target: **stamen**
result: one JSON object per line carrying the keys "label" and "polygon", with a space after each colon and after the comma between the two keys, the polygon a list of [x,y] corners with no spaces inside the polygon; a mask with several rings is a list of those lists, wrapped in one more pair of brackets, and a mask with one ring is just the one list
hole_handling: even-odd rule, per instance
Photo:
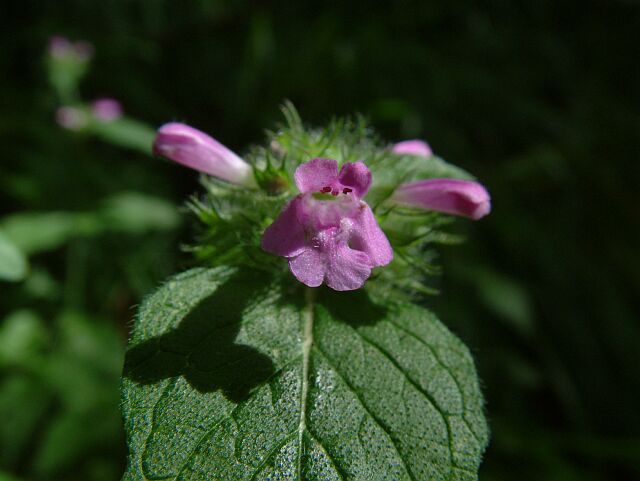
{"label": "stamen", "polygon": [[337,196],[339,193],[340,192],[336,189],[335,191],[334,189],[331,193],[333,196]]}
{"label": "stamen", "polygon": [[353,191],[352,190],[351,188],[344,188],[343,191],[344,194],[347,194]]}
{"label": "stamen", "polygon": [[320,192],[324,193],[328,193],[332,190],[330,186],[326,186],[322,188]]}

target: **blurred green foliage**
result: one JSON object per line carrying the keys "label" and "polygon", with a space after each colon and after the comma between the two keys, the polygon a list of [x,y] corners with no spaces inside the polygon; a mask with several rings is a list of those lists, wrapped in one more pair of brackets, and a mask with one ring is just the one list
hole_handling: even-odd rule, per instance
{"label": "blurred green foliage", "polygon": [[[632,479],[640,476],[640,370],[636,361],[640,340],[640,272],[638,191],[640,139],[639,105],[640,7],[624,0],[443,2],[358,2],[104,1],[57,0],[3,3],[0,18],[0,181],[1,277],[23,281],[0,283],[0,416],[7,421],[0,431],[0,478],[103,480],[117,477],[125,465],[117,402],[117,381],[131,308],[164,277],[189,263],[180,253],[179,243],[192,240],[177,224],[170,205],[179,205],[197,186],[194,174],[143,155],[148,129],[130,138],[108,129],[101,138],[65,131],[53,122],[60,101],[49,86],[44,55],[48,37],[57,34],[94,43],[95,56],[78,92],[84,101],[107,95],[120,99],[128,115],[155,126],[171,119],[188,121],[240,152],[279,118],[277,107],[284,98],[292,99],[304,118],[319,125],[332,116],[362,112],[387,139],[427,138],[437,154],[476,174],[492,192],[494,211],[479,224],[458,224],[468,239],[466,246],[443,249],[440,289],[447,295],[433,297],[428,304],[473,349],[484,384],[493,436],[480,477],[487,480],[581,480]],[[28,256],[29,270],[15,250]]]}

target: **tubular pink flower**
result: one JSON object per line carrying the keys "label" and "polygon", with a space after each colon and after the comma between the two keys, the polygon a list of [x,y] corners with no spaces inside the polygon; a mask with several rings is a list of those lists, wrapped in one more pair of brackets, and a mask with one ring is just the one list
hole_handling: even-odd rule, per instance
{"label": "tubular pink flower", "polygon": [[425,142],[420,140],[407,140],[395,144],[392,148],[392,152],[401,155],[412,155],[419,156],[427,158],[432,156],[433,154],[432,150],[429,145]]}
{"label": "tubular pink flower", "polygon": [[91,107],[92,114],[96,120],[103,122],[110,122],[116,120],[121,117],[123,112],[121,104],[117,100],[110,98],[100,98],[92,102]]}
{"label": "tubular pink flower", "polygon": [[476,182],[457,179],[428,179],[402,184],[396,189],[391,200],[402,205],[427,209],[470,218],[474,220],[478,220],[489,213],[491,209],[490,196],[486,189],[480,184]]}
{"label": "tubular pink flower", "polygon": [[371,173],[363,162],[346,163],[339,172],[336,160],[316,158],[299,166],[294,174],[296,185],[301,193],[287,204],[280,215],[265,231],[262,240],[262,247],[265,251],[288,258],[290,270],[299,281],[310,287],[318,287],[324,282],[331,288],[338,291],[359,289],[370,276],[372,268],[388,264],[393,259],[393,251],[385,235],[378,225],[370,208],[361,198],[367,193],[372,181]]}
{"label": "tubular pink flower", "polygon": [[252,187],[256,186],[252,167],[233,152],[208,135],[194,128],[182,123],[169,123],[162,126],[159,130],[153,145],[153,151],[155,155],[162,156],[193,169],[219,178],[231,183]]}

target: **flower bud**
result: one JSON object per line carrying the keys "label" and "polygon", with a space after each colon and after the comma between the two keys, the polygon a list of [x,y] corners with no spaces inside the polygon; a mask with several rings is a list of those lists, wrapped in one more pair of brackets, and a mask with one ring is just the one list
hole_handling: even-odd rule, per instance
{"label": "flower bud", "polygon": [[95,119],[101,122],[110,122],[116,120],[122,116],[122,106],[117,100],[110,98],[101,98],[92,102],[91,107],[92,114]]}
{"label": "flower bud", "polygon": [[413,155],[427,158],[432,156],[433,154],[432,150],[429,145],[425,142],[420,140],[407,140],[395,144],[392,148],[392,152],[401,155]]}
{"label": "flower bud", "polygon": [[153,145],[154,154],[162,156],[193,169],[219,178],[231,183],[252,187],[256,186],[252,167],[233,152],[208,135],[185,124],[179,123],[169,123],[162,126],[159,130]]}
{"label": "flower bud", "polygon": [[401,205],[437,211],[478,220],[489,213],[491,209],[490,196],[486,189],[480,184],[476,182],[457,179],[428,179],[402,184],[396,189],[391,200]]}

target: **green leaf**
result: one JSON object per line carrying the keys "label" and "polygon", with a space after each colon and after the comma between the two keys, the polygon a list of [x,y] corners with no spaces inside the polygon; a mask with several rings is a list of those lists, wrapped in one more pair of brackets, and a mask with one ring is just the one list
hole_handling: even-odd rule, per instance
{"label": "green leaf", "polygon": [[178,226],[180,219],[177,208],[170,202],[161,198],[134,192],[121,192],[110,197],[105,201],[102,211],[106,227],[115,231],[120,231],[132,233],[142,233],[155,230],[169,230]]}
{"label": "green leaf", "polygon": [[[133,192],[120,192],[106,198],[98,210],[82,212],[54,211],[40,212],[23,212],[10,215],[0,220],[0,225],[6,234],[7,240],[12,242],[24,252],[30,255],[59,248],[74,238],[99,235],[108,232],[139,234],[156,230],[169,230],[178,226],[180,219],[176,208],[169,202],[159,197]],[[3,250],[2,237],[0,237],[0,256]],[[0,279],[3,264],[0,258]]]}
{"label": "green leaf", "polygon": [[0,369],[9,366],[22,363],[27,365],[29,360],[41,350],[46,344],[46,340],[48,335],[44,323],[34,311],[24,309],[16,311],[5,318],[0,325]]}
{"label": "green leaf", "polygon": [[148,155],[152,154],[152,146],[156,133],[150,126],[136,120],[127,117],[123,117],[110,122],[101,122],[97,121],[93,122],[89,125],[89,129],[97,136],[107,142],[126,148],[136,150]]}
{"label": "green leaf", "polygon": [[0,325],[0,417],[4,420],[0,425],[0,466],[11,471],[30,473],[30,479],[56,479],[92,481],[106,478],[81,471],[83,477],[78,477],[78,466],[91,462],[101,463],[108,460],[113,472],[105,479],[114,479],[118,473],[119,448],[122,442],[122,434],[119,419],[117,385],[124,355],[121,337],[115,326],[76,312],[65,312],[47,325],[33,311],[19,310],[5,318]]}
{"label": "green leaf", "polygon": [[10,469],[19,464],[29,450],[29,443],[37,431],[40,422],[47,415],[47,411],[50,407],[51,397],[45,384],[16,370],[6,370],[0,377],[0,413],[5,421],[0,424],[0,465],[4,468]]}
{"label": "green leaf", "polygon": [[220,267],[212,269],[194,269],[172,279],[142,305],[126,357],[123,384],[123,409],[130,453],[125,480],[163,479],[180,480],[288,480],[475,480],[488,435],[476,373],[468,350],[428,311],[412,304],[381,304],[372,302],[364,290],[341,294],[324,288],[302,291],[289,280],[282,286],[261,272]]}
{"label": "green leaf", "polygon": [[9,238],[27,254],[33,254],[57,248],[76,235],[79,214],[70,212],[62,212],[50,211],[48,212],[23,212],[10,215],[2,220],[2,226]]}
{"label": "green leaf", "polygon": [[11,281],[17,281],[21,280],[26,276],[28,268],[27,260],[23,253],[18,248],[7,236],[0,231],[0,280]]}

